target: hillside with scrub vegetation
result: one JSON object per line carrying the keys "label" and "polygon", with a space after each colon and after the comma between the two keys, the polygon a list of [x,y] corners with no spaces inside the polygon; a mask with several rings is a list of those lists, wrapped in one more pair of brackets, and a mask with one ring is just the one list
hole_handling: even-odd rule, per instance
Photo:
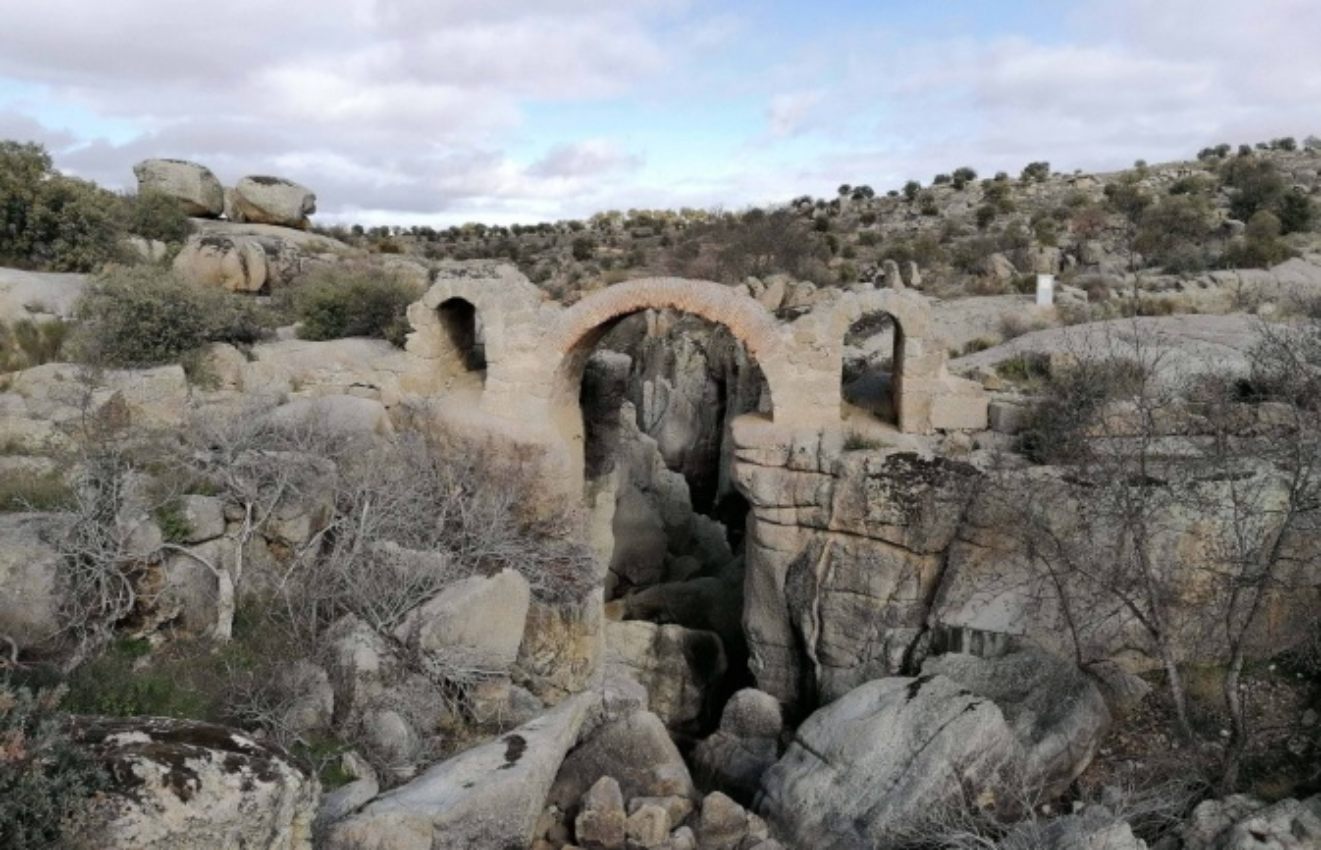
{"label": "hillside with scrub vegetation", "polygon": [[[40,145],[0,141],[0,848],[92,850],[420,850],[752,850],[981,848],[985,850],[1234,850],[1321,847],[1321,138],[1207,147],[1191,159],[1100,174],[1056,173],[1046,161],[987,176],[967,166],[893,188],[847,183],[830,198],[799,197],[759,209],[604,211],[585,220],[446,228],[320,226],[312,188],[260,173],[225,186],[205,165],[163,158],[136,164],[137,191],[119,194],[63,173]],[[1035,302],[1041,275],[1054,276],[1053,304]]]}

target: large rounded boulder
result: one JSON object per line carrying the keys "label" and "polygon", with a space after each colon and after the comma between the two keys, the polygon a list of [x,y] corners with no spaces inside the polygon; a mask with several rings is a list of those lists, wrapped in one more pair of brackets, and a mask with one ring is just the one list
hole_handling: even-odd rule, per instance
{"label": "large rounded boulder", "polygon": [[233,292],[254,293],[262,291],[267,285],[269,272],[266,252],[260,242],[253,238],[208,234],[193,234],[173,261],[173,267],[180,277],[197,285],[220,288]]}
{"label": "large rounded boulder", "polygon": [[107,850],[227,850],[244,847],[266,850],[310,850],[320,788],[318,780],[280,748],[255,739],[238,730],[201,722],[152,717],[79,719],[74,737],[97,757],[111,778],[113,787],[97,797],[72,846],[93,846]]}
{"label": "large rounded boulder", "polygon": [[260,175],[242,178],[235,186],[232,200],[232,212],[244,221],[305,229],[309,224],[308,217],[316,211],[316,195],[309,189],[292,181],[277,177]]}
{"label": "large rounded boulder", "polygon": [[937,812],[967,799],[994,805],[997,790],[1022,769],[1024,750],[997,705],[943,676],[925,675],[918,678],[885,678],[868,682],[815,712],[799,727],[785,753],[763,776],[756,806],[789,845],[824,850],[866,850],[887,846]]}
{"label": "large rounded boulder", "polygon": [[1025,775],[1051,793],[1061,793],[1090,763],[1112,721],[1104,699],[1096,684],[1075,665],[1038,649],[1027,647],[999,658],[981,658],[970,654],[954,653],[936,656],[924,662],[922,673],[943,676],[996,703],[1025,750]]}
{"label": "large rounded boulder", "polygon": [[207,167],[191,162],[172,159],[147,159],[134,166],[134,172],[138,182],[138,193],[155,192],[177,199],[186,215],[202,217],[218,217],[224,209],[224,190],[219,180]]}

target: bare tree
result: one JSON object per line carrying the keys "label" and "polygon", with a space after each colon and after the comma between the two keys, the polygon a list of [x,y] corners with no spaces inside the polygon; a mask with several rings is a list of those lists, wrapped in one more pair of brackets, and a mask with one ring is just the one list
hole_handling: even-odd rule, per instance
{"label": "bare tree", "polygon": [[1180,668],[1179,570],[1165,554],[1167,540],[1180,533],[1174,508],[1183,503],[1189,474],[1178,458],[1171,458],[1162,438],[1171,411],[1179,407],[1178,387],[1161,375],[1162,355],[1135,322],[1129,331],[1085,341],[1068,364],[1053,369],[1031,423],[1020,442],[1032,458],[1056,466],[1056,474],[1036,476],[1013,472],[1001,477],[1002,497],[1018,521],[1008,526],[1017,537],[1042,591],[1053,595],[1070,632],[1077,660],[1085,662],[1084,649],[1094,634],[1130,623],[1162,666],[1181,735],[1193,737]]}
{"label": "bare tree", "polygon": [[[1321,559],[1314,541],[1321,528],[1321,411],[1318,400],[1321,387],[1321,326],[1312,323],[1299,327],[1262,326],[1258,343],[1251,352],[1251,372],[1246,386],[1231,379],[1202,381],[1197,399],[1214,435],[1202,452],[1202,478],[1213,485],[1202,489],[1197,507],[1219,518],[1202,569],[1215,587],[1216,637],[1223,644],[1228,658],[1222,692],[1231,732],[1221,776],[1222,792],[1236,791],[1242,760],[1253,733],[1248,720],[1248,693],[1241,680],[1246,662],[1261,647],[1270,601],[1295,592],[1315,592],[1307,585]],[[1270,404],[1274,419],[1263,429],[1251,415],[1245,417],[1246,401]]]}

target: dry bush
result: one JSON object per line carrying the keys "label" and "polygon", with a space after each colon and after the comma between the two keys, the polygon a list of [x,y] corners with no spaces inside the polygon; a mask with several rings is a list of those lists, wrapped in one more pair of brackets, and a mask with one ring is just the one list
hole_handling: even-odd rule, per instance
{"label": "dry bush", "polygon": [[999,330],[1004,342],[1029,333],[1046,329],[1050,326],[1047,319],[1039,315],[1026,315],[1017,313],[1003,315],[1000,320]]}
{"label": "dry bush", "polygon": [[[996,803],[991,806],[965,796],[930,808],[914,823],[902,829],[891,845],[897,850],[1033,850],[1046,845],[1054,822],[1071,811],[1057,808],[1058,801],[1047,799],[1035,785],[1011,776],[997,788]],[[1071,810],[1101,809],[1095,815],[1098,821],[1112,823],[1127,822],[1137,836],[1151,842],[1176,834],[1190,808],[1206,791],[1202,784],[1185,780],[1152,778],[1149,782],[1107,786],[1094,795],[1072,800]]]}
{"label": "dry bush", "polygon": [[590,550],[579,541],[574,517],[568,511],[547,516],[528,515],[525,483],[531,476],[530,459],[512,451],[434,444],[413,433],[389,441],[328,431],[315,421],[278,425],[263,416],[251,414],[196,426],[191,439],[191,472],[241,510],[240,543],[267,528],[286,504],[322,499],[334,509],[314,537],[291,555],[273,585],[294,630],[309,637],[342,614],[354,614],[382,633],[390,632],[409,610],[434,595],[441,587],[465,576],[511,568],[525,575],[539,599],[577,598],[593,583],[594,563]]}

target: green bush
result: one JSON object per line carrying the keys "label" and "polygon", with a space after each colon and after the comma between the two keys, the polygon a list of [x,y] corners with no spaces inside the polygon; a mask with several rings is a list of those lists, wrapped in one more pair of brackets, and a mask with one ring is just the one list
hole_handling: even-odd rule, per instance
{"label": "green bush", "polygon": [[0,512],[54,511],[68,508],[74,499],[70,486],[58,472],[45,473],[17,471],[6,474],[0,481]]}
{"label": "green bush", "polygon": [[1043,161],[1036,161],[1030,163],[1024,167],[1020,179],[1024,182],[1043,182],[1049,178],[1051,172],[1049,162]]}
{"label": "green bush", "polygon": [[140,367],[177,362],[186,354],[210,342],[253,343],[267,334],[273,321],[256,302],[224,291],[192,285],[169,273],[148,267],[114,269],[91,284],[80,299],[76,311],[82,322],[75,342],[79,359],[101,366]]}
{"label": "green bush", "polygon": [[0,373],[27,368],[58,360],[71,326],[62,320],[58,319],[40,323],[29,320],[20,320],[11,324],[0,323]]}
{"label": "green bush", "polygon": [[1265,209],[1257,211],[1248,222],[1244,236],[1230,242],[1221,260],[1222,265],[1231,268],[1268,268],[1294,256],[1294,251],[1279,238],[1282,230],[1281,221],[1272,213]]}
{"label": "green bush", "polygon": [[591,260],[594,255],[596,250],[596,243],[591,237],[583,236],[574,239],[571,244],[571,252],[574,259],[580,262],[585,262]]}
{"label": "green bush", "polygon": [[[1027,423],[1018,436],[1018,449],[1035,463],[1055,463],[1076,460],[1089,450],[1088,430],[1103,407],[1110,401],[1136,395],[1149,377],[1148,369],[1138,361],[1121,357],[1100,360],[1083,360],[1063,369],[1051,370],[1048,362],[1037,364],[1033,377],[1042,383],[1038,402],[1030,411]],[[1000,368],[1001,377],[1008,377]]]}
{"label": "green bush", "polygon": [[1222,173],[1225,185],[1230,188],[1230,212],[1234,218],[1247,222],[1258,210],[1273,209],[1282,198],[1286,190],[1285,181],[1271,161],[1250,156],[1232,160]]}
{"label": "green bush", "polygon": [[50,156],[39,145],[0,140],[0,260],[9,263],[58,271],[88,272],[121,257],[122,201],[117,196],[88,182],[67,177],[54,170]]}
{"label": "green bush", "polygon": [[1278,206],[1278,217],[1281,223],[1281,230],[1283,234],[1306,232],[1312,229],[1317,217],[1315,205],[1310,198],[1296,187],[1281,197]]}
{"label": "green bush", "polygon": [[1195,271],[1205,267],[1206,252],[1203,246],[1212,234],[1214,213],[1210,203],[1204,196],[1197,194],[1181,194],[1169,196],[1143,210],[1138,225],[1135,247],[1150,260],[1165,267],[1167,271]]}
{"label": "green bush", "polygon": [[32,850],[62,847],[63,829],[77,814],[91,796],[107,784],[109,778],[92,757],[71,740],[67,727],[67,715],[59,710],[60,690],[36,692],[0,681],[0,845],[8,850]]}
{"label": "green bush", "polygon": [[405,309],[422,294],[419,287],[381,270],[366,267],[319,269],[290,291],[292,309],[300,321],[299,336],[305,339],[321,340],[360,336],[383,338],[401,347],[408,329]]}
{"label": "green bush", "polygon": [[128,232],[149,239],[169,243],[182,243],[192,231],[192,224],[175,199],[160,192],[147,191],[124,199],[125,223]]}
{"label": "green bush", "polygon": [[970,167],[965,166],[957,169],[953,172],[952,178],[952,182],[955,189],[962,190],[967,184],[976,179],[977,175],[976,171]]}
{"label": "green bush", "polygon": [[146,715],[214,721],[221,720],[217,694],[202,686],[202,680],[213,677],[220,679],[220,664],[206,659],[204,652],[191,653],[184,644],[172,649],[173,657],[153,658],[150,666],[139,668],[134,664],[151,650],[146,641],[122,639],[113,644],[101,655],[79,667],[69,679],[66,706],[79,713],[123,717]]}

